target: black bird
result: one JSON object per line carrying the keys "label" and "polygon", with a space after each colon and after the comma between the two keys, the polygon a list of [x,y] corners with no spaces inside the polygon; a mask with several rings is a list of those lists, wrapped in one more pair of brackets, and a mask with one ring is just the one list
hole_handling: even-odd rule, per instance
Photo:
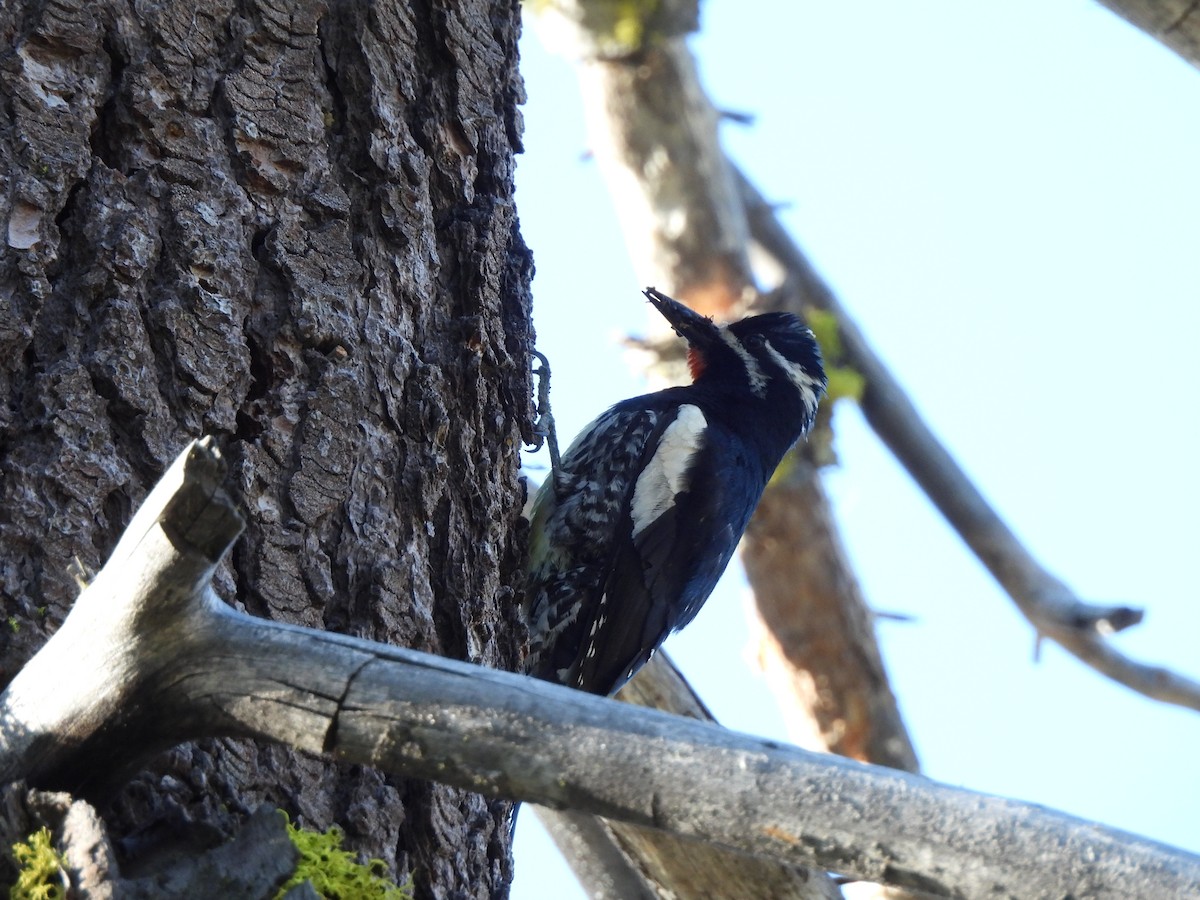
{"label": "black bird", "polygon": [[775,312],[753,316],[723,327],[650,287],[643,293],[689,345],[688,360],[694,383],[624,400],[606,411],[580,434],[537,494],[531,516],[530,570],[524,609],[531,636],[527,670],[537,677],[601,695],[614,693],[647,662],[668,635],[692,621],[728,563],[771,474],[790,447],[810,430],[826,382],[820,351],[811,331],[793,313]]}

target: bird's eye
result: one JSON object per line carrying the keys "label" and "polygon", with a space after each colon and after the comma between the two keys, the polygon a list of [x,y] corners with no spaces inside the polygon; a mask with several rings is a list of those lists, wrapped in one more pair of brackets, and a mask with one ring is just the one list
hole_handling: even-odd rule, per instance
{"label": "bird's eye", "polygon": [[765,345],[766,341],[763,335],[757,333],[753,333],[744,338],[744,344],[750,349],[760,349]]}

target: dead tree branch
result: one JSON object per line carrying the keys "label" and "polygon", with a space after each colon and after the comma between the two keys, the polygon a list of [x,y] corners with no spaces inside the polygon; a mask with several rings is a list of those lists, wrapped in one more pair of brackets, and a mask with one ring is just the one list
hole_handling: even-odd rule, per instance
{"label": "dead tree branch", "polygon": [[1092,605],[1079,598],[1069,586],[1045,569],[998,515],[928,426],[902,387],[874,351],[855,322],[779,222],[773,208],[741,172],[738,177],[753,236],[766,253],[775,258],[788,275],[779,302],[802,312],[813,307],[835,316],[845,356],[838,364],[849,366],[863,376],[866,385],[860,403],[865,419],[1011,598],[1041,637],[1048,638],[1108,677],[1148,697],[1200,711],[1200,683],[1166,669],[1130,660],[1107,640],[1112,633],[1142,621],[1142,611],[1132,607]]}
{"label": "dead tree branch", "polygon": [[[843,896],[834,881],[823,873],[787,865],[777,860],[738,854],[714,845],[702,846],[664,831],[582,814],[573,810],[551,810],[536,808],[537,814],[593,900],[623,900],[659,896],[666,891],[679,900],[690,898],[736,897],[746,900],[828,900]],[[624,702],[712,723],[713,717],[666,655],[661,651],[616,696]]]}
{"label": "dead tree branch", "polygon": [[248,617],[220,603],[208,581],[241,527],[241,518],[220,487],[224,469],[214,444],[207,440],[189,445],[137,513],[109,562],[83,594],[61,628],[0,696],[0,776],[74,788],[97,786],[159,747],[201,736],[221,735],[260,738],[485,793],[589,812],[800,865],[956,896],[1087,896],[1121,898],[1184,896],[1200,891],[1200,857],[1025,803],[979,795],[892,770],[804,752],[697,722],[414,651]]}

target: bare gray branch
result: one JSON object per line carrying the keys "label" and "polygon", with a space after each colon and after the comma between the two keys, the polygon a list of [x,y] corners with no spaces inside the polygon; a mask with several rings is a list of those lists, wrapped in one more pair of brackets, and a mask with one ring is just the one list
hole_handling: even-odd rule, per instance
{"label": "bare gray branch", "polygon": [[774,209],[740,171],[738,179],[754,238],[788,273],[780,301],[802,311],[809,306],[835,315],[846,358],[842,361],[865,377],[865,388],[860,404],[865,418],[1036,629],[1038,635],[1050,638],[1085,663],[1118,682],[1148,697],[1200,711],[1200,683],[1165,669],[1136,662],[1118,651],[1107,638],[1112,632],[1141,621],[1141,611],[1125,607],[1099,606],[1082,601],[1065,583],[1044,568],[1004,522],[933,433],[893,375],[875,353],[857,325],[776,218]]}
{"label": "bare gray branch", "polygon": [[[0,697],[0,771],[8,781],[22,778],[76,787],[107,762],[133,763],[155,747],[204,734],[257,737],[486,793],[603,815],[795,864],[955,896],[1078,896],[1123,898],[1183,896],[1200,891],[1200,859],[1156,843],[1024,803],[975,794],[904,773],[807,752],[660,712],[639,709],[518,676],[395,647],[251,618],[221,604],[205,581],[241,525],[235,509],[214,484],[220,458],[211,442],[191,444],[149,498],[117,555],[80,598],[68,621]],[[50,667],[69,666],[73,677],[47,678]]]}

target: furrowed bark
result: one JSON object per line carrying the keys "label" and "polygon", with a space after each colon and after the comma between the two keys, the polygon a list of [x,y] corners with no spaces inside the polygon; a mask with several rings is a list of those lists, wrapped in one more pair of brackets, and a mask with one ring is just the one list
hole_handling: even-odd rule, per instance
{"label": "furrowed bark", "polygon": [[[268,0],[130,3],[113,0],[13,0],[1,3],[0,114],[0,320],[0,608],[0,685],[7,683],[66,617],[77,590],[70,570],[98,571],[136,507],[188,438],[201,433],[222,434],[247,522],[247,532],[216,576],[223,596],[255,616],[360,635],[500,667],[517,667],[524,633],[511,602],[523,579],[519,450],[528,435],[531,260],[518,232],[513,175],[521,138],[518,4],[512,0]],[[418,895],[494,900],[505,892],[512,872],[505,809],[478,796],[266,745],[220,740],[173,746],[98,807],[119,850],[128,856],[184,836],[183,822],[231,836],[261,804],[283,808],[308,827],[342,826],[349,849],[385,860],[398,881],[412,874]]]}

